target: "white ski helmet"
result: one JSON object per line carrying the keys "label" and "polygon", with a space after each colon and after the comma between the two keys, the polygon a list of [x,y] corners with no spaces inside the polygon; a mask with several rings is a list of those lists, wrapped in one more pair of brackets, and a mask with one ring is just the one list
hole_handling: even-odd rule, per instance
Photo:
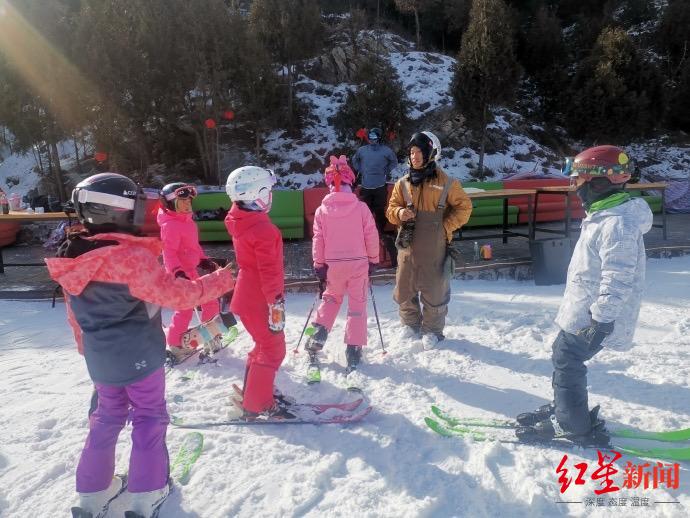
{"label": "white ski helmet", "polygon": [[232,171],[228,177],[226,184],[226,192],[232,201],[240,203],[245,209],[268,212],[271,208],[272,196],[272,188],[276,183],[276,176],[272,170],[256,166],[243,166]]}

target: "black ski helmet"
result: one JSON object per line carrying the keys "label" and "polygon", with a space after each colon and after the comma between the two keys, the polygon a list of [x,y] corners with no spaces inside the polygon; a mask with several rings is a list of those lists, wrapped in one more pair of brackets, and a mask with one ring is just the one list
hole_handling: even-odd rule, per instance
{"label": "black ski helmet", "polygon": [[372,141],[377,143],[381,142],[383,136],[383,132],[380,128],[376,127],[372,128],[368,131],[368,137],[369,141]]}
{"label": "black ski helmet", "polygon": [[159,191],[161,206],[165,209],[171,211],[176,212],[175,201],[178,197],[183,198],[191,197],[192,198],[196,197],[196,187],[190,184],[181,182],[175,182],[166,185]]}
{"label": "black ski helmet", "polygon": [[145,213],[146,196],[142,189],[130,179],[120,174],[106,172],[91,176],[80,182],[73,190],[71,200],[78,218],[83,225],[92,233],[115,232],[136,233],[144,223]]}
{"label": "black ski helmet", "polygon": [[421,131],[423,132],[418,132],[412,135],[407,147],[408,151],[408,160],[409,158],[409,152],[413,146],[419,148],[422,153],[424,163],[422,164],[425,166],[431,162],[440,158],[441,149],[440,142],[434,134],[428,131]]}

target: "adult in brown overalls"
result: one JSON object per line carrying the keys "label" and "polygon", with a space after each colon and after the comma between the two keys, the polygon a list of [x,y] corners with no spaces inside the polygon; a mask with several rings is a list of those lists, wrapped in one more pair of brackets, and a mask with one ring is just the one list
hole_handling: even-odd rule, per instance
{"label": "adult in brown overalls", "polygon": [[441,153],[440,142],[434,134],[428,131],[413,134],[408,146],[409,172],[396,182],[385,214],[391,223],[400,227],[396,244],[398,248],[398,266],[393,299],[399,304],[399,315],[409,334],[422,335],[425,348],[432,347],[437,341],[445,339],[443,333],[450,294],[450,281],[452,270],[447,259],[448,247],[454,232],[468,222],[472,209],[472,204],[458,181],[449,177],[436,163]]}

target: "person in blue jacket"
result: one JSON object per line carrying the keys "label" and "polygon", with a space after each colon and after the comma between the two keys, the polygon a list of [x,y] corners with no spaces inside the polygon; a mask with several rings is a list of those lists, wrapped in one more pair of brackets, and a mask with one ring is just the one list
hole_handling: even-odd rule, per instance
{"label": "person in blue jacket", "polygon": [[363,146],[358,149],[352,159],[352,165],[358,175],[358,179],[361,186],[360,198],[369,208],[374,216],[378,232],[391,258],[393,268],[397,263],[397,252],[393,239],[384,233],[384,228],[387,220],[385,215],[387,204],[387,183],[391,172],[398,164],[397,157],[390,147],[381,143],[383,134],[381,128],[370,128],[367,136],[369,144]]}

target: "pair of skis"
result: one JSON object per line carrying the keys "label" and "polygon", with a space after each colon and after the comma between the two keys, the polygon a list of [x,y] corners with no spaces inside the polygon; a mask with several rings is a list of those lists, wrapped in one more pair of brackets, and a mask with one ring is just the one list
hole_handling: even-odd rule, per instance
{"label": "pair of skis", "polygon": [[370,405],[365,404],[363,397],[350,402],[340,403],[296,403],[286,404],[286,409],[294,418],[260,416],[253,419],[248,419],[240,417],[225,420],[202,422],[187,422],[184,418],[176,416],[171,417],[171,424],[177,428],[196,429],[211,429],[229,426],[247,426],[293,424],[347,424],[360,421],[366,417],[373,409]]}
{"label": "pair of skis", "polygon": [[[428,417],[424,419],[428,427],[440,435],[448,437],[465,438],[470,438],[476,441],[495,441],[506,443],[541,445],[578,445],[570,441],[564,440],[555,440],[544,442],[521,442],[516,437],[508,438],[500,430],[514,430],[520,426],[515,420],[469,417],[457,417],[443,411],[436,406],[432,406],[431,411],[437,419]],[[672,443],[682,443],[690,440],[690,428],[660,432],[640,431],[629,429],[615,429],[609,431],[611,437],[642,440],[649,440]],[[690,460],[690,447],[686,446],[678,448],[640,448],[616,444],[612,446],[619,452],[633,456],[675,461],[685,461]]]}

